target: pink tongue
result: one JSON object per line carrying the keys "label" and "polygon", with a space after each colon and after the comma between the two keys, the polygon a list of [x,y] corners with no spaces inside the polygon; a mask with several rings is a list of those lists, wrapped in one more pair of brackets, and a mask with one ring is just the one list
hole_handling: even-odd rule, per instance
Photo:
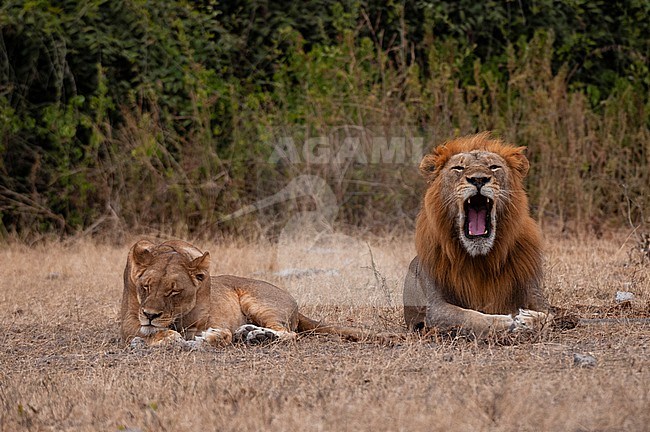
{"label": "pink tongue", "polygon": [[486,234],[486,222],[487,210],[483,209],[477,210],[469,207],[467,216],[469,221],[469,235],[482,235]]}

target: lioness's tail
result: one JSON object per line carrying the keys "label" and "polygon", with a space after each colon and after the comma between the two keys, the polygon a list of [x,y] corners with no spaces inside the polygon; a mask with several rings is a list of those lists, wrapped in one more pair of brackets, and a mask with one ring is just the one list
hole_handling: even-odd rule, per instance
{"label": "lioness's tail", "polygon": [[372,341],[378,341],[384,343],[392,343],[398,338],[395,334],[379,333],[369,330],[352,327],[329,324],[320,322],[307,317],[299,313],[298,332],[310,332],[318,334],[331,334],[341,336],[353,341],[361,341],[365,340]]}

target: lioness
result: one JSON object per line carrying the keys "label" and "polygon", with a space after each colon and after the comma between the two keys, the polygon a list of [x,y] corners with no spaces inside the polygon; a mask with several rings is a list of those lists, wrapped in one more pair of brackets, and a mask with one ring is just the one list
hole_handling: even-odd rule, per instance
{"label": "lioness", "polygon": [[210,255],[183,241],[170,241],[157,245],[142,239],[130,248],[124,273],[124,286],[120,316],[121,322],[121,337],[127,342],[139,337],[150,345],[188,341],[200,344],[206,343],[215,346],[224,346],[236,339],[254,343],[274,339],[290,339],[296,336],[296,331],[311,331],[317,333],[335,334],[356,340],[374,336],[370,332],[348,327],[321,324],[299,313],[296,301],[283,289],[262,281],[227,275],[210,277]]}
{"label": "lioness", "polygon": [[433,328],[445,332],[459,330],[482,337],[492,331],[496,332],[536,326],[546,321],[548,306],[542,292],[542,263],[541,240],[539,229],[529,214],[528,203],[522,182],[529,169],[529,162],[523,153],[525,148],[508,146],[486,133],[476,135],[456,139],[437,147],[421,161],[420,172],[429,183],[416,224],[416,257],[411,262],[404,286],[404,318],[409,329]]}

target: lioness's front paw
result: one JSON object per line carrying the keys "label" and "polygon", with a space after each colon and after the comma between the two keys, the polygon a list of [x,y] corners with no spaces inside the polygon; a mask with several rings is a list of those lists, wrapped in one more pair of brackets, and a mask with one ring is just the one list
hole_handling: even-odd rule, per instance
{"label": "lioness's front paw", "polygon": [[162,330],[155,333],[149,338],[149,345],[153,346],[168,345],[173,345],[182,346],[186,345],[186,342],[182,335],[176,331],[169,329],[165,329],[167,330]]}
{"label": "lioness's front paw", "polygon": [[546,323],[548,317],[546,313],[542,312],[525,309],[520,309],[518,314],[514,318],[509,330],[512,332],[538,330],[542,329]]}
{"label": "lioness's front paw", "polygon": [[213,328],[209,328],[200,334],[202,335],[195,337],[195,342],[200,345],[206,343],[213,346],[220,347],[226,346],[232,342],[232,335],[231,331],[227,329]]}

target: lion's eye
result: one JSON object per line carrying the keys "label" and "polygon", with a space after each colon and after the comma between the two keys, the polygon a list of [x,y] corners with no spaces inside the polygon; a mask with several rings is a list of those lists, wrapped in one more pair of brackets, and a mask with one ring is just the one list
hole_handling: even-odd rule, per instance
{"label": "lion's eye", "polygon": [[151,287],[147,284],[142,284],[141,286],[142,290],[146,291],[144,292],[149,292],[150,288]]}
{"label": "lion's eye", "polygon": [[460,172],[464,171],[464,167],[459,165],[455,166],[453,166],[452,165],[451,170],[455,171]]}
{"label": "lion's eye", "polygon": [[181,293],[181,291],[177,290],[175,290],[170,292],[166,295],[169,297],[177,296],[177,295]]}
{"label": "lion's eye", "polygon": [[492,171],[496,171],[502,168],[501,166],[497,165],[492,165],[488,168]]}

